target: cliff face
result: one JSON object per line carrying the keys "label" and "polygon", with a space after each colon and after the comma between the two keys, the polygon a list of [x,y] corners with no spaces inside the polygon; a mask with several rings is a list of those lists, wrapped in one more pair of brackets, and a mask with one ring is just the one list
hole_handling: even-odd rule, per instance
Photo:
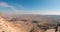
{"label": "cliff face", "polygon": [[[28,19],[28,20],[25,19],[23,20],[22,18],[21,21],[8,21],[4,19],[3,17],[0,16],[0,32],[51,32],[52,31],[54,32],[55,30],[54,29],[50,29],[47,27],[48,25],[45,25],[43,26],[43,25],[40,25],[41,23],[39,23],[39,25],[35,23],[38,23],[38,22],[34,21],[32,24],[31,19]],[[51,25],[49,27],[50,27]],[[44,29],[46,29],[44,30]],[[26,21],[27,21],[27,22]],[[43,24],[43,23],[42,23]],[[48,28],[48,29],[47,28]]]}
{"label": "cliff face", "polygon": [[5,21],[0,15],[0,32],[1,32],[8,31],[6,32],[10,31],[7,26]]}
{"label": "cliff face", "polygon": [[14,24],[13,22],[9,22],[5,20],[1,17],[0,18],[0,32],[29,32],[29,29],[33,28],[32,27],[29,23],[29,27],[22,23],[23,22],[18,22]]}
{"label": "cliff face", "polygon": [[3,18],[0,16],[0,32],[41,32],[43,31],[38,28],[34,27],[34,26],[30,21],[28,24],[24,24],[24,22],[23,21],[11,22],[7,21]]}

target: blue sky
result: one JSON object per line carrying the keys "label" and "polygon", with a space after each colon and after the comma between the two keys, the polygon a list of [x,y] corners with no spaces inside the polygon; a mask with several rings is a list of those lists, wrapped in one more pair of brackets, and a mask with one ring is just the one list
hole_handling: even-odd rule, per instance
{"label": "blue sky", "polygon": [[45,14],[51,15],[49,14],[54,15],[60,15],[60,0],[0,0],[0,11],[7,14],[42,14],[47,15]]}

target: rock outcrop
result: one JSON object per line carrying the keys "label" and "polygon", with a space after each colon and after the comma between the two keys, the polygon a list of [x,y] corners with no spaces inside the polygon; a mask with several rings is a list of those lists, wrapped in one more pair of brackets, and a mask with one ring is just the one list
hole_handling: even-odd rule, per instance
{"label": "rock outcrop", "polygon": [[47,29],[49,30],[45,31],[46,32],[55,32],[55,29]]}
{"label": "rock outcrop", "polygon": [[[6,20],[2,17],[0,15],[0,32],[55,32],[55,29],[52,29],[44,30],[43,27],[39,26],[39,28],[36,24],[35,26],[36,21],[33,25],[31,21],[31,20],[27,23],[24,19],[23,21],[11,22],[10,22]],[[25,24],[24,22],[25,21]]]}
{"label": "rock outcrop", "polygon": [[28,25],[24,24],[21,20],[19,23],[19,21],[15,23],[13,22],[6,21],[5,19],[0,16],[0,32],[28,32],[32,29],[33,25],[32,26],[30,22]]}

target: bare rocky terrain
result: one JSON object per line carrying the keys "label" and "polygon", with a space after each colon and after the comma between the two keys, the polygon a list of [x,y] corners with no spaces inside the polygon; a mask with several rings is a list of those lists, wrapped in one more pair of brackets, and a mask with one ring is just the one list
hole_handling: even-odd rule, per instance
{"label": "bare rocky terrain", "polygon": [[55,32],[55,31],[56,27],[55,29],[56,25],[57,24],[58,24],[60,20],[59,16],[60,18],[60,16],[52,15],[13,15],[9,16],[2,16],[4,17],[0,16],[0,32]]}

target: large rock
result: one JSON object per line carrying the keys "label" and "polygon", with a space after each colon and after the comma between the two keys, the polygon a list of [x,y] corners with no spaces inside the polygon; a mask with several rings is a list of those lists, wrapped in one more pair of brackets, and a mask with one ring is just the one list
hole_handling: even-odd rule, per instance
{"label": "large rock", "polygon": [[55,32],[55,29],[49,29],[44,32]]}
{"label": "large rock", "polygon": [[22,22],[13,23],[15,22],[9,22],[4,19],[1,17],[0,18],[0,32],[29,32],[33,26],[33,25],[30,24],[26,25],[21,21]]}

